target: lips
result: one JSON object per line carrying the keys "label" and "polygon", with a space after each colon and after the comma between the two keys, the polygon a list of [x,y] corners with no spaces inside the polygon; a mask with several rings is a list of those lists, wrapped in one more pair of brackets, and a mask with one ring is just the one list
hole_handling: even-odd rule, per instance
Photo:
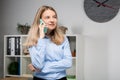
{"label": "lips", "polygon": [[54,26],[56,24],[47,24],[50,26]]}

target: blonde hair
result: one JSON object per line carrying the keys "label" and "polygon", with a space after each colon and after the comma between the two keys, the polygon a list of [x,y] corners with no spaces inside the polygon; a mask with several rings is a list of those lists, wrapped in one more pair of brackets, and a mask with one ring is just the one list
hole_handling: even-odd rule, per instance
{"label": "blonde hair", "polygon": [[[39,8],[36,14],[32,25],[28,33],[28,36],[24,45],[24,46],[29,47],[37,44],[39,36],[39,26],[38,28],[39,24],[39,19],[43,17],[42,16],[43,12],[47,10],[51,10],[55,12],[55,13],[57,17],[57,13],[56,12],[52,7],[48,6],[41,6],[43,7]],[[50,33],[50,37],[51,41],[58,45],[60,45],[64,40],[64,35],[60,29],[59,29],[57,25],[56,28]]]}

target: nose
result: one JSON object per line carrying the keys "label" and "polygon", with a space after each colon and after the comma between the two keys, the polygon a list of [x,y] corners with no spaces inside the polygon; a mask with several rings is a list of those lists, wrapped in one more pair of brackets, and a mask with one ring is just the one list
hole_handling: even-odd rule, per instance
{"label": "nose", "polygon": [[54,18],[50,18],[50,21],[53,22],[54,20]]}

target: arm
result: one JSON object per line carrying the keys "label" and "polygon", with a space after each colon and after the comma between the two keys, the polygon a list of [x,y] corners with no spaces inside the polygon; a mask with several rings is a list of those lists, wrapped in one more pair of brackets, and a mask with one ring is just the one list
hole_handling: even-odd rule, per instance
{"label": "arm", "polygon": [[37,69],[42,69],[44,64],[45,56],[45,51],[46,43],[46,39],[38,39],[38,42],[36,46],[33,46],[29,48],[29,51],[31,58],[32,65]]}
{"label": "arm", "polygon": [[33,46],[29,48],[29,52],[31,57],[31,62],[33,63],[28,65],[28,66],[30,70],[35,71],[37,70],[38,71],[42,69],[44,64],[45,56],[46,40],[45,37],[44,39],[45,35],[44,30],[45,24],[39,24],[39,36],[40,34],[37,45],[35,46]]}
{"label": "arm", "polygon": [[63,71],[71,67],[72,65],[72,58],[70,49],[69,44],[69,42],[67,38],[65,38],[65,40],[63,44],[64,48],[64,53],[60,53],[65,55],[63,57],[61,60],[57,61],[50,62],[50,61],[45,63],[45,65],[43,69],[42,68],[42,72],[46,73],[51,72],[58,72]]}

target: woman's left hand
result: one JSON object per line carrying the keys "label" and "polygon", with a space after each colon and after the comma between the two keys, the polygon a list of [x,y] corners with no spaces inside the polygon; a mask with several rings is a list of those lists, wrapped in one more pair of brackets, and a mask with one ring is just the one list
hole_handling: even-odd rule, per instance
{"label": "woman's left hand", "polygon": [[37,72],[41,70],[35,68],[32,64],[29,64],[28,67],[32,72],[38,71]]}

